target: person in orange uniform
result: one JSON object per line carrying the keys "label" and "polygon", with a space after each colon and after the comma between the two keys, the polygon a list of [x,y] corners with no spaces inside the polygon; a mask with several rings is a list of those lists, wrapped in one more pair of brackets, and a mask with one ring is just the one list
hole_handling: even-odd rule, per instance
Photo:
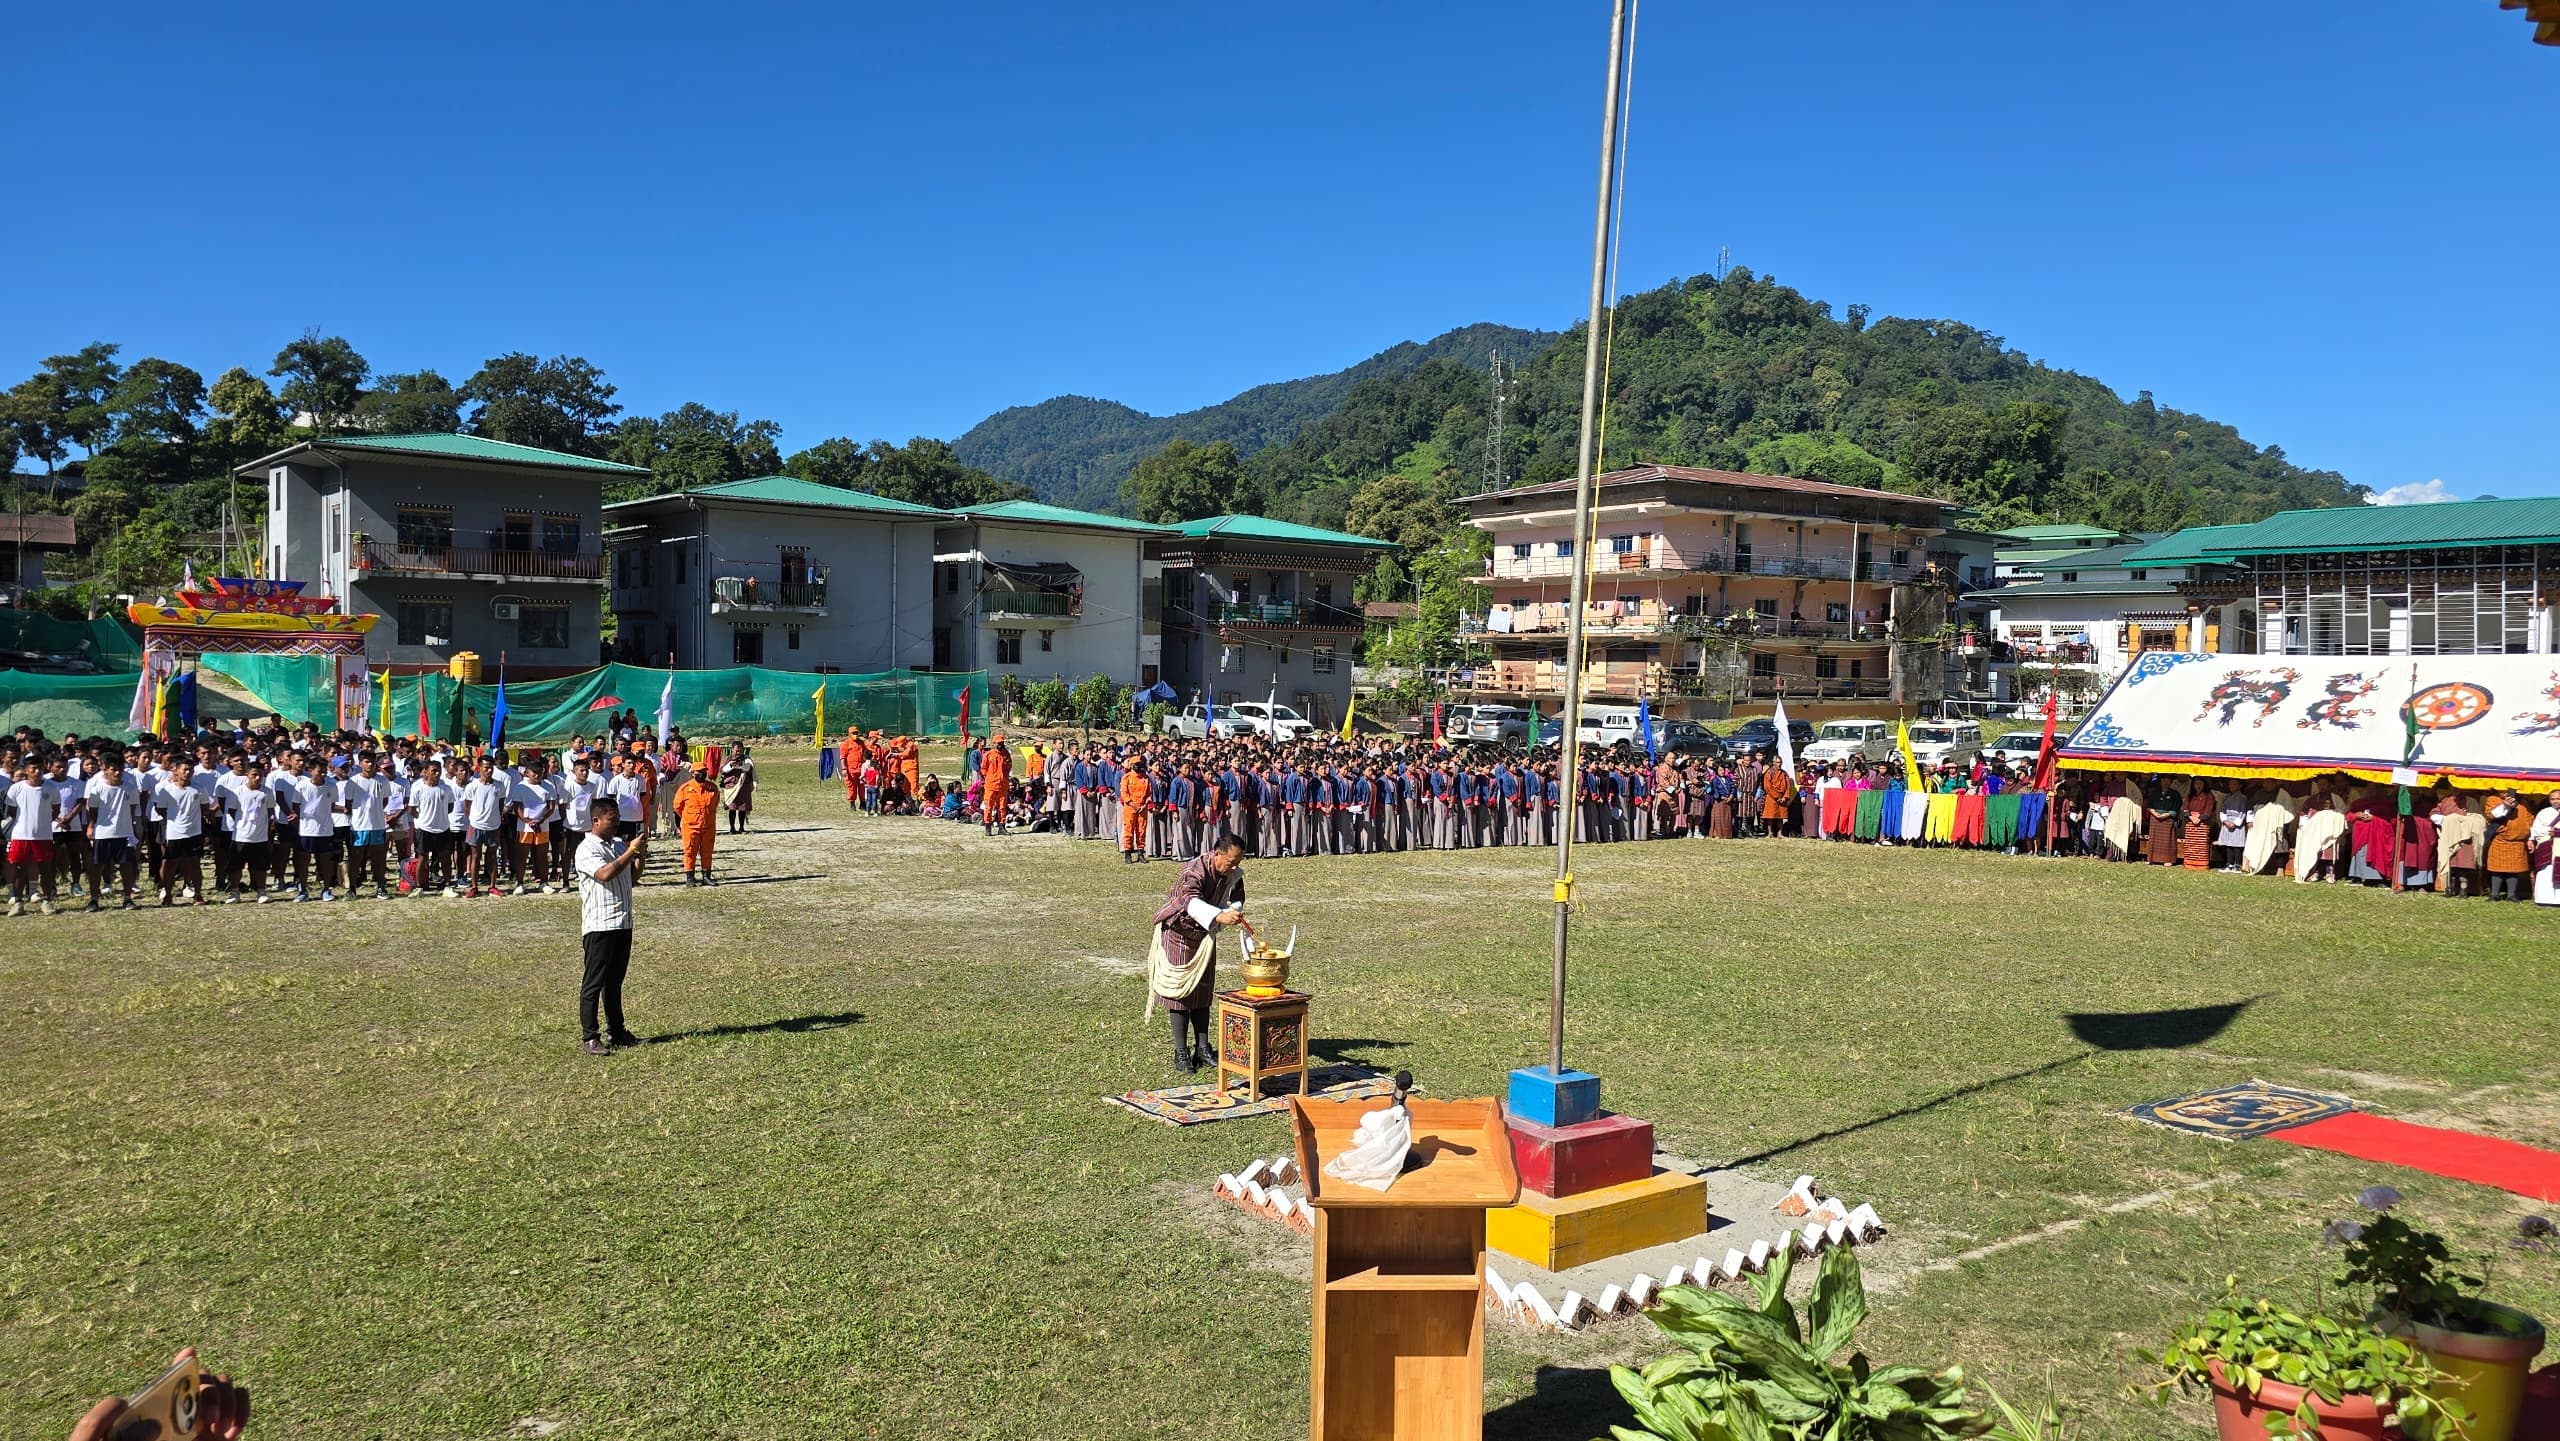
{"label": "person in orange uniform", "polygon": [[859,810],[862,799],[862,789],[859,777],[869,752],[856,726],[848,726],[838,750],[840,772],[845,784],[849,807]]}
{"label": "person in orange uniform", "polygon": [[1142,757],[1132,757],[1124,769],[1118,796],[1122,807],[1121,846],[1125,863],[1141,863],[1144,859],[1151,787],[1146,775]]}
{"label": "person in orange uniform", "polygon": [[718,787],[706,770],[698,769],[676,791],[670,806],[678,823],[685,883],[689,886],[716,884],[712,876],[712,852],[722,805]]}
{"label": "person in orange uniform", "polygon": [[996,734],[982,755],[978,775],[982,784],[981,807],[982,828],[987,835],[1009,835],[1009,798],[1012,758],[1001,734]]}
{"label": "person in orange uniform", "polygon": [[892,743],[896,746],[906,794],[912,798],[920,794],[920,742],[912,737],[900,736]]}

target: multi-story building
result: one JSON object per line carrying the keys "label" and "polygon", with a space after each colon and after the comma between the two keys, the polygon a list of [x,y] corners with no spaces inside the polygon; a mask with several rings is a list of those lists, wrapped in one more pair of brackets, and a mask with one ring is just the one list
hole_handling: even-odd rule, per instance
{"label": "multi-story building", "polygon": [[688,668],[751,665],[779,669],[859,673],[926,667],[934,654],[934,551],[937,527],[956,519],[944,511],[786,476],[744,479],[605,506],[617,660]]}
{"label": "multi-story building", "polygon": [[2103,527],[2074,524],[2042,524],[2009,528],[1994,533],[1999,543],[1994,553],[1996,581],[2038,579],[2051,567],[2077,564],[2085,552],[2157,538]]}
{"label": "multi-story building", "polygon": [[[1992,668],[2001,700],[2030,699],[2050,689],[2075,700],[2095,696],[2142,651],[2202,649],[2241,625],[2239,606],[2191,606],[2181,587],[2229,573],[2228,564],[2191,548],[2173,554],[2162,538],[2147,542],[2075,548],[2068,555],[2046,561],[2040,577],[2014,581],[1989,592],[1997,659],[2051,675],[2010,692],[2011,673],[1996,663]],[[2231,530],[2239,527],[2206,527],[2190,534]]]}
{"label": "multi-story building", "polygon": [[1175,531],[1127,519],[1025,500],[968,509],[935,529],[931,661],[933,670],[987,670],[996,677],[1014,673],[1027,681],[1056,677],[1072,681],[1100,673],[1121,684],[1150,685],[1160,676],[1162,638],[1155,606],[1160,581],[1149,544],[1175,538]]}
{"label": "multi-story building", "polygon": [[1156,545],[1162,571],[1162,679],[1186,700],[1205,695],[1221,703],[1278,697],[1318,725],[1338,724],[1351,700],[1353,664],[1367,618],[1351,596],[1353,585],[1393,544],[1372,538],[1258,517],[1229,515],[1176,525],[1177,538]]}
{"label": "multi-story building", "polygon": [[270,576],[302,579],[340,598],[346,609],[385,616],[367,636],[368,663],[376,672],[442,668],[457,651],[477,652],[493,665],[503,653],[514,676],[537,677],[593,668],[601,658],[599,637],[606,576],[601,537],[602,489],[609,479],[646,477],[646,470],[463,434],[332,436],[303,442],[238,468],[237,475],[265,479],[269,494],[263,566]]}
{"label": "multi-story building", "polygon": [[2212,652],[2317,655],[2547,654],[2556,651],[2552,605],[2560,595],[2560,499],[2515,499],[2287,511],[2252,524],[2189,528],[2140,549],[2128,560],[2150,565],[2214,561],[2216,570],[2176,583],[2176,608],[2185,622],[2184,649]]}
{"label": "multi-story building", "polygon": [[1592,697],[1651,698],[1667,712],[1708,714],[1723,706],[1788,698],[1792,708],[1828,701],[1935,702],[1942,687],[1946,601],[1952,582],[1929,559],[1951,508],[1937,499],[1794,478],[1656,465],[1614,471],[1597,479],[1593,555],[1575,554],[1573,481],[1560,481],[1466,498],[1469,521],[1493,538],[1477,629],[1494,659],[1473,678],[1476,690],[1525,697],[1562,697],[1569,588],[1577,564],[1591,571],[1584,692]]}
{"label": "multi-story building", "polygon": [[48,554],[76,549],[76,528],[72,516],[51,514],[0,513],[0,600],[14,605],[23,591],[48,585]]}

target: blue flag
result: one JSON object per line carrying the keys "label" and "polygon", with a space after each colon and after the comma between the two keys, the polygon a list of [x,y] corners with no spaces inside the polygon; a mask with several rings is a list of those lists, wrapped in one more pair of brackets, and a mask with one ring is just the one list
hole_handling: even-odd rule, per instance
{"label": "blue flag", "polygon": [[490,747],[495,748],[503,744],[509,711],[505,682],[501,671],[496,690],[491,719]]}
{"label": "blue flag", "polygon": [[1637,726],[1641,735],[1649,762],[1656,762],[1658,759],[1650,709],[1648,700],[1640,697],[1637,706]]}

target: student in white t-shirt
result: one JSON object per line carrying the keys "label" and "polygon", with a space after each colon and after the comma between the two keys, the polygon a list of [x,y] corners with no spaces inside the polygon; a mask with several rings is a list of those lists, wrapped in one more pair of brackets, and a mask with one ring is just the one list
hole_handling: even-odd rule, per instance
{"label": "student in white t-shirt", "polygon": [[[276,792],[268,785],[264,762],[250,758],[228,787],[226,803],[230,814],[234,847],[257,904],[269,903],[270,897],[267,885],[278,814]],[[235,903],[239,893],[235,887],[228,896]]]}
{"label": "student in white t-shirt", "polygon": [[370,875],[377,900],[390,898],[385,869],[390,798],[398,784],[380,773],[377,755],[369,750],[358,757],[356,773],[342,784],[342,796],[346,811],[351,860],[347,884],[351,900]]}
{"label": "student in white t-shirt", "polygon": [[537,757],[526,764],[510,795],[510,804],[516,815],[516,842],[518,849],[517,894],[526,894],[538,889],[547,894],[554,889],[550,881],[551,824],[556,799],[549,784],[546,760]]}
{"label": "student in white t-shirt", "polygon": [[504,815],[508,791],[497,781],[494,763],[485,756],[478,761],[473,779],[461,789],[460,801],[466,896],[478,896],[485,886],[489,895],[497,895],[505,859]]}
{"label": "student in white t-shirt", "polygon": [[193,785],[194,768],[192,760],[179,756],[172,761],[167,777],[154,786],[150,798],[152,814],[160,825],[162,857],[159,898],[163,908],[180,902],[200,906],[201,865],[207,801],[202,791]]}
{"label": "student in white t-shirt", "polygon": [[132,909],[136,905],[139,853],[137,830],[145,807],[144,789],[138,777],[126,769],[121,756],[110,755],[84,785],[83,799],[89,822],[91,843],[89,900],[85,910],[99,910],[113,878],[120,874],[121,909]]}
{"label": "student in white t-shirt", "polygon": [[0,804],[6,812],[6,863],[10,896],[7,915],[23,916],[27,900],[39,890],[41,914],[54,915],[53,861],[57,798],[37,763],[29,758],[19,764]]}

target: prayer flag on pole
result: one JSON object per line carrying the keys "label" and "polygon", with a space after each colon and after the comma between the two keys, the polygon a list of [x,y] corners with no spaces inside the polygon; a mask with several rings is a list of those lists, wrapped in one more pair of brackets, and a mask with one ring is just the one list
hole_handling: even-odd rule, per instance
{"label": "prayer flag on pole", "polygon": [[[657,718],[657,734],[658,748],[663,752],[670,743],[672,734],[673,682],[675,677],[674,656],[671,651],[669,672],[662,689]],[[501,662],[503,668],[503,652]]]}
{"label": "prayer flag on pole", "polygon": [[504,673],[505,658],[502,650],[500,658],[496,691],[493,707],[488,745],[493,751],[503,746],[506,722],[509,714]]}
{"label": "prayer flag on pole", "polygon": [[813,695],[815,706],[815,718],[814,743],[823,754],[827,749],[827,730],[824,711],[826,689],[823,680]]}
{"label": "prayer flag on pole", "polygon": [[392,676],[386,671],[378,678],[382,691],[379,709],[378,732],[387,737],[391,732]]}
{"label": "prayer flag on pole", "polygon": [[[2416,667],[2413,661],[2411,682],[2412,700],[2403,704],[2404,747],[2401,770],[2414,773],[2422,740],[2414,699],[2418,687]],[[2410,785],[2402,784],[2398,786],[2398,812],[2403,817],[2413,814],[2413,793]]]}
{"label": "prayer flag on pole", "polygon": [[2044,704],[2044,725],[2031,785],[2032,790],[2048,791],[2052,789],[2055,779],[2056,722],[2058,713],[2058,697],[2049,691]]}
{"label": "prayer flag on pole", "polygon": [[1926,785],[1916,761],[1907,726],[1907,718],[1897,718],[1897,739],[1903,762],[1905,786],[1909,791],[1926,791]]}
{"label": "prayer flag on pole", "polygon": [[1773,717],[1777,752],[1781,767],[1792,778],[1797,770],[1795,753],[1781,690],[1776,698]]}
{"label": "prayer flag on pole", "polygon": [[1526,747],[1534,751],[1542,742],[1542,715],[1533,702],[1528,708],[1529,718],[1526,736]]}
{"label": "prayer flag on pole", "polygon": [[1658,761],[1651,714],[1648,698],[1640,696],[1637,703],[1637,725],[1643,740],[1649,763]]}
{"label": "prayer flag on pole", "polygon": [[1353,721],[1356,714],[1356,694],[1348,701],[1344,718],[1340,730],[1340,737],[1345,740],[1351,739],[1352,733]]}
{"label": "prayer flag on pole", "polygon": [[965,742],[969,737],[970,696],[968,687],[965,683],[952,694],[958,705],[958,727],[960,736]]}

